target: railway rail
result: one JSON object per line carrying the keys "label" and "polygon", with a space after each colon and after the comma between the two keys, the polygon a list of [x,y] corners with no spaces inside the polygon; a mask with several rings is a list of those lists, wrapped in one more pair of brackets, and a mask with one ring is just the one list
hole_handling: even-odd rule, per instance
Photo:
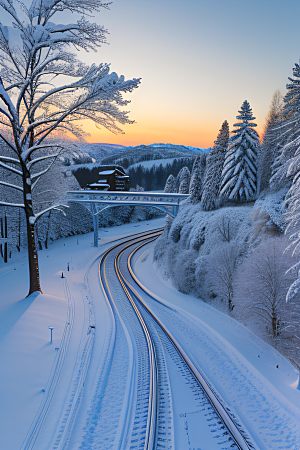
{"label": "railway rail", "polygon": [[[189,383],[193,392],[194,397],[198,399],[204,412],[203,419],[212,435],[214,445],[206,448],[224,448],[247,450],[256,448],[246,432],[233,415],[201,371],[195,365],[174,337],[146,303],[141,294],[137,292],[136,286],[146,293],[152,295],[141,284],[135,276],[131,266],[132,257],[136,251],[159,236],[162,230],[131,238],[127,243],[117,244],[103,255],[99,264],[99,275],[104,292],[116,315],[123,315],[124,322],[134,330],[137,330],[136,320],[139,324],[139,333],[136,339],[138,346],[137,358],[139,358],[139,350],[145,357],[145,351],[147,347],[147,373],[143,372],[144,379],[133,378],[135,382],[149,386],[147,400],[139,398],[139,390],[137,386],[137,405],[147,405],[147,414],[143,413],[144,421],[139,416],[137,408],[132,407],[131,413],[135,419],[131,427],[133,435],[139,435],[139,439],[129,439],[131,425],[127,422],[127,431],[123,430],[127,438],[126,448],[142,448],[146,450],[153,450],[157,448],[174,448],[174,437],[171,431],[165,431],[172,429],[173,415],[164,411],[166,402],[172,408],[172,396],[170,392],[172,388],[168,374],[170,357],[184,376],[184,383]],[[114,260],[113,265],[115,273],[126,295],[128,301],[124,303],[124,297],[116,300],[111,291],[111,284],[112,254]],[[167,380],[167,394],[161,383],[162,379]],[[139,345],[141,338],[141,330],[144,337],[144,346]],[[110,259],[110,271],[108,277],[106,270]],[[135,315],[135,325],[132,326],[133,316],[133,311]],[[207,431],[203,432],[207,439]],[[162,426],[167,423],[168,427]]]}
{"label": "railway rail", "polygon": [[[101,362],[94,374],[93,388],[84,427],[77,436],[76,446],[82,450],[128,450],[182,449],[193,448],[215,450],[253,450],[257,448],[251,441],[247,433],[235,418],[200,368],[189,356],[151,307],[151,302],[157,302],[135,276],[131,265],[132,259],[139,249],[159,236],[164,229],[158,229],[150,232],[137,233],[129,238],[117,239],[110,248],[92,262],[86,274],[86,286],[88,286],[88,275],[93,267],[98,276],[108,314],[109,327],[105,345],[101,351]],[[58,420],[49,450],[65,450],[74,448],[74,432],[77,426],[77,416],[82,415],[81,405],[97,339],[97,316],[99,319],[99,307],[95,308],[95,298],[87,292],[88,330],[81,343],[82,351],[78,353],[78,357],[64,407]],[[68,314],[64,334],[45,393],[45,397],[21,449],[26,450],[37,448],[41,443],[39,434],[49,410],[63,367],[74,321],[74,302],[66,283],[66,291],[68,302]],[[194,408],[194,430],[188,429],[187,415],[183,414],[178,418],[178,400],[180,396]],[[176,433],[179,419],[185,434],[179,443]]]}

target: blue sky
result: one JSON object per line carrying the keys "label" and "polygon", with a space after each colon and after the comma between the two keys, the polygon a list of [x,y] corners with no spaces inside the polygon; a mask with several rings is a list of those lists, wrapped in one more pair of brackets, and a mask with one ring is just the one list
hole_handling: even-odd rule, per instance
{"label": "blue sky", "polygon": [[[256,0],[249,1],[243,0],[187,0],[183,1],[173,0],[115,0],[108,11],[102,11],[96,18],[107,27],[110,33],[108,37],[110,44],[102,47],[96,57],[101,61],[111,62],[112,70],[124,74],[126,78],[142,77],[142,85],[131,97],[131,116],[138,124],[125,127],[126,135],[110,138],[111,142],[126,143],[172,142],[205,147],[212,144],[223,121],[227,119],[232,127],[238,110],[245,99],[249,101],[257,120],[259,132],[262,128],[274,91],[279,88],[284,95],[288,76],[292,76],[292,68],[300,57],[299,19],[300,15],[300,1]],[[86,62],[95,55],[84,56]],[[102,140],[101,135],[97,134],[97,140]],[[105,132],[106,141],[110,136]]]}
{"label": "blue sky", "polygon": [[[299,31],[300,0],[184,0],[114,0],[109,10],[103,10],[92,19],[102,24],[109,30],[108,45],[103,45],[97,53],[80,51],[80,58],[89,63],[110,62],[112,70],[128,78],[142,77],[142,85],[129,97],[132,101],[128,108],[131,112],[130,117],[138,123],[124,126],[125,135],[115,136],[104,130],[98,130],[92,125],[87,124],[86,129],[91,132],[90,142],[109,142],[128,145],[167,142],[205,147],[212,145],[223,122],[227,118],[231,129],[243,100],[248,100],[257,119],[258,131],[261,132],[274,91],[279,88],[283,94],[294,64],[300,57],[300,42]],[[57,17],[58,21],[74,21],[74,17],[64,12],[63,18]]]}

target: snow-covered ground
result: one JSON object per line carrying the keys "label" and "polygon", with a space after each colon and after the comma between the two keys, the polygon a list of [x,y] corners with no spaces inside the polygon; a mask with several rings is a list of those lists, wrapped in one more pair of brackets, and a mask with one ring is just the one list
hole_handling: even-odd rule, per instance
{"label": "snow-covered ground", "polygon": [[[76,363],[82,342],[86,335],[83,331],[87,311],[84,302],[89,295],[86,284],[86,275],[93,261],[110,246],[109,242],[127,235],[164,226],[164,219],[99,230],[99,249],[92,247],[93,238],[92,234],[69,237],[52,243],[48,250],[39,251],[42,287],[44,294],[26,298],[28,273],[26,252],[21,253],[8,263],[0,265],[1,300],[0,305],[0,359],[1,363],[0,378],[0,450],[19,450],[47,393],[47,383],[56,384],[52,377],[53,369],[58,363],[58,348],[66,350],[61,365],[61,376],[56,388],[53,392],[53,399],[45,425],[37,443],[51,441],[58,419],[68,399],[70,382],[76,371]],[[242,359],[248,372],[250,381],[256,379],[268,390],[292,419],[300,416],[300,391],[295,390],[299,376],[291,364],[272,348],[257,338],[247,329],[233,320],[193,297],[184,295],[164,283],[153,270],[151,252],[148,247],[135,265],[135,270],[138,276],[149,289],[161,298],[177,308],[182,308],[192,320],[196,320],[209,330],[220,340],[227,354]],[[105,326],[99,333],[96,351],[100,353],[105,341]],[[300,447],[300,443],[292,442],[290,446],[280,446],[280,429],[278,448],[289,448],[295,450]],[[50,343],[50,331],[47,326],[53,326],[53,344]],[[90,368],[96,372],[100,368],[94,363]],[[78,424],[84,424],[84,418],[79,418]],[[105,312],[103,312],[103,325],[105,325]],[[87,378],[88,389],[92,382]],[[257,430],[262,425],[258,419]],[[66,278],[61,279],[62,271]],[[288,424],[294,429],[294,423]],[[83,407],[86,399],[82,398]],[[70,271],[66,271],[69,264]]]}
{"label": "snow-covered ground", "polygon": [[[127,235],[162,226],[165,219],[157,220],[107,229],[99,229],[101,248],[93,248],[93,233],[58,240],[51,244],[48,250],[39,251],[39,257],[43,295],[33,295],[24,299],[28,291],[28,276],[27,253],[23,251],[6,264],[0,263],[0,359],[1,363],[0,378],[0,450],[19,450],[41,404],[52,369],[56,363],[57,353],[56,349],[60,347],[68,312],[68,287],[75,302],[75,317],[72,336],[69,344],[68,353],[60,386],[57,392],[57,410],[61,408],[77,354],[83,327],[84,316],[83,289],[84,279],[91,262],[107,247],[107,242]],[[53,326],[53,344],[50,343],[50,331],[47,326]],[[66,278],[61,279],[62,271]],[[69,263],[70,271],[66,271]]]}

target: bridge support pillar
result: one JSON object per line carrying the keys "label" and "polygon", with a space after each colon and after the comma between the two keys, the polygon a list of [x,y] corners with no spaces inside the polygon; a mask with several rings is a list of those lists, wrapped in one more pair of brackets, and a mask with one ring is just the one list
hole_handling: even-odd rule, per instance
{"label": "bridge support pillar", "polygon": [[93,221],[94,237],[94,247],[98,247],[98,215],[96,215],[96,208],[94,204],[92,204],[91,207],[91,209],[93,217]]}
{"label": "bridge support pillar", "polygon": [[175,218],[177,214],[179,209],[179,205],[176,205],[172,206],[172,213]]}

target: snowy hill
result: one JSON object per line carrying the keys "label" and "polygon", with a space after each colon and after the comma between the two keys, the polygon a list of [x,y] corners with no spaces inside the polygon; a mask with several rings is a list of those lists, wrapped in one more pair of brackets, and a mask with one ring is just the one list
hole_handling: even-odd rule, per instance
{"label": "snowy hill", "polygon": [[[167,144],[155,144],[153,145],[142,145],[134,147],[131,147],[119,154],[114,155],[106,158],[102,161],[105,164],[118,164],[126,168],[129,166],[139,162],[164,159],[186,157],[191,157],[195,158],[197,153],[187,147],[183,146]],[[204,153],[200,148],[198,153]]]}
{"label": "snowy hill", "polygon": [[83,152],[87,153],[98,162],[102,162],[102,159],[106,158],[112,155],[118,154],[127,149],[127,147],[121,145],[102,143],[86,143],[81,146]]}
{"label": "snowy hill", "polygon": [[166,148],[175,149],[175,150],[179,149],[182,151],[191,151],[198,154],[205,153],[209,153],[211,149],[210,147],[205,149],[189,146],[177,145],[169,143],[166,144],[162,143],[153,143],[155,144],[150,144],[149,147],[158,148]]}

